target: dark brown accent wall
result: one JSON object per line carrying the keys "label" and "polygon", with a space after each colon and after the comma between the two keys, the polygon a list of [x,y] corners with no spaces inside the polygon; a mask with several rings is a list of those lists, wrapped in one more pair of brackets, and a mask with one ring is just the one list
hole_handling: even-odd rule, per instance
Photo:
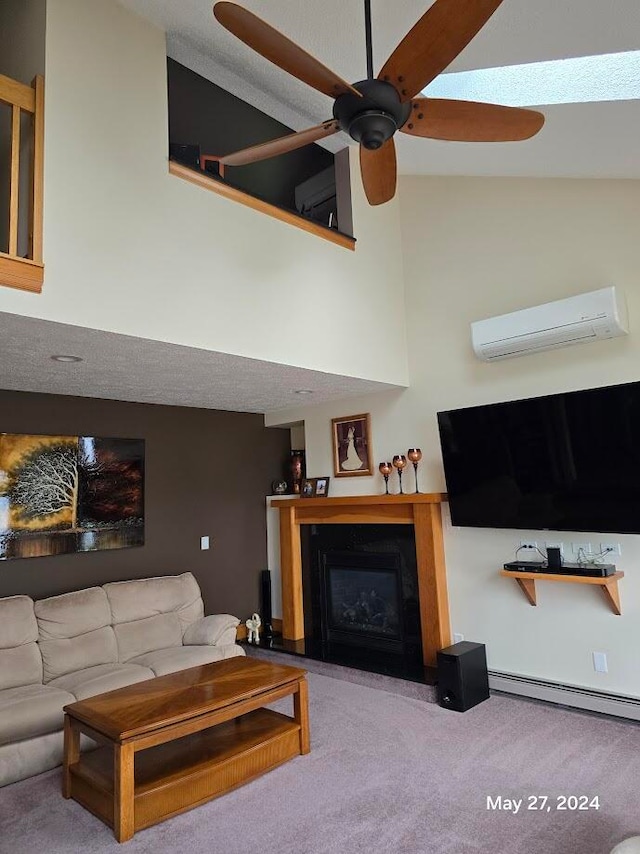
{"label": "dark brown accent wall", "polygon": [[[146,439],[145,511],[146,525],[144,547],[73,555],[0,561],[0,597],[23,593],[39,598],[117,580],[193,572],[201,587],[207,613],[231,613],[244,620],[259,607],[259,572],[266,567],[266,500],[272,480],[281,476],[284,461],[289,452],[289,431],[264,427],[261,415],[18,392],[0,391],[0,432],[108,436]],[[200,536],[211,536],[211,550],[200,551]]]}

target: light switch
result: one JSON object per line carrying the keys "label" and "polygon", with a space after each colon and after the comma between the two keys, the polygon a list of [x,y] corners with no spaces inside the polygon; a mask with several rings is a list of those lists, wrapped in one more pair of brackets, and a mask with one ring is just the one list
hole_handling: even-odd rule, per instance
{"label": "light switch", "polygon": [[210,540],[209,536],[202,536],[201,539],[201,550],[208,550],[210,547]]}
{"label": "light switch", "polygon": [[605,653],[601,652],[597,652],[593,651],[593,659],[594,671],[602,673],[607,673],[608,671],[607,657]]}

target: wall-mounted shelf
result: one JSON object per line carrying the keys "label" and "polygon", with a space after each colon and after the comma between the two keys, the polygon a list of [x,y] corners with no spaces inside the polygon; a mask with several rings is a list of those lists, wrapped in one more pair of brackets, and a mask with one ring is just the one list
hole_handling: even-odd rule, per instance
{"label": "wall-mounted shelf", "polygon": [[504,570],[500,570],[500,575],[515,580],[529,602],[533,606],[537,606],[536,590],[535,585],[536,581],[550,581],[583,584],[600,587],[607,603],[614,614],[621,615],[621,609],[618,585],[618,581],[624,577],[624,572],[618,571],[613,575],[606,577],[591,577],[534,572],[521,572]]}

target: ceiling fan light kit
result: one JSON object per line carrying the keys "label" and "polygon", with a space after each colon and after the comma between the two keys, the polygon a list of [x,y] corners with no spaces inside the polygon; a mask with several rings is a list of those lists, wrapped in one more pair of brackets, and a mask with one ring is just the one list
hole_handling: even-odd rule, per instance
{"label": "ceiling fan light kit", "polygon": [[373,68],[372,33],[370,0],[364,0],[367,67],[368,79],[349,84],[293,42],[249,11],[234,3],[224,0],[214,5],[214,15],[221,25],[261,55],[295,77],[334,99],[333,118],[315,127],[221,157],[222,165],[244,165],[298,149],[342,130],[359,144],[362,180],[369,204],[380,205],[392,199],[396,192],[397,170],[394,136],[397,131],[432,139],[472,142],[499,142],[523,140],[534,136],[544,125],[544,115],[532,110],[473,102],[415,97],[457,57],[504,0],[436,0],[403,39],[375,79]]}

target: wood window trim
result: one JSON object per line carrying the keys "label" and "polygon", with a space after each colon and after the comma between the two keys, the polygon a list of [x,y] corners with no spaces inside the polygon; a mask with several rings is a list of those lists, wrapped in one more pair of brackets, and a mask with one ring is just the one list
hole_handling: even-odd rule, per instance
{"label": "wood window trim", "polygon": [[243,191],[226,184],[210,176],[172,160],[169,160],[169,173],[193,184],[251,208],[281,221],[287,223],[351,251],[355,251],[356,239],[321,225],[287,210],[278,207],[255,197]]}

